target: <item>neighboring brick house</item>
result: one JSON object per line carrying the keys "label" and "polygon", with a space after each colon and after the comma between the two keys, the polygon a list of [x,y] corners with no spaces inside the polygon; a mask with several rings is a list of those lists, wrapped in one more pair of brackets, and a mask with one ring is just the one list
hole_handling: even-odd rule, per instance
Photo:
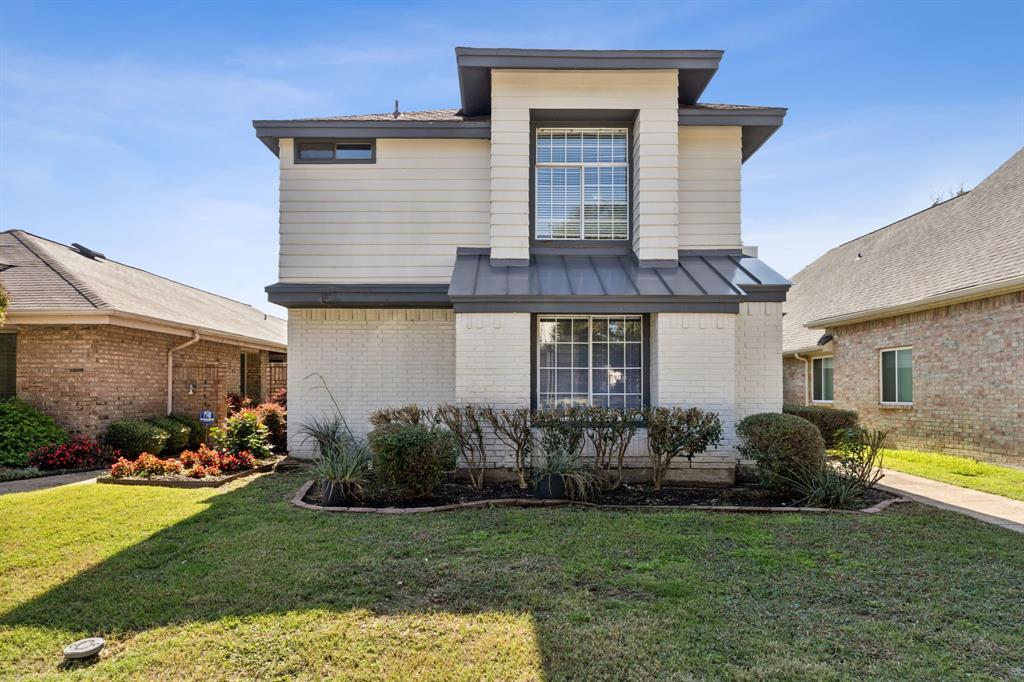
{"label": "neighboring brick house", "polygon": [[[256,134],[280,160],[280,281],[267,288],[270,300],[289,308],[289,437],[292,454],[310,455],[296,435],[304,419],[330,411],[333,402],[313,373],[322,376],[354,429],[365,434],[372,410],[414,402],[427,406],[445,402],[544,407],[576,402],[622,407],[695,406],[717,411],[726,426],[722,447],[675,471],[677,477],[730,480],[736,468],[735,422],[750,413],[782,409],[781,308],[789,282],[761,262],[741,238],[740,199],[741,165],[782,125],[785,109],[696,103],[720,64],[720,50],[612,51],[457,48],[456,53],[462,108],[445,110],[255,122]],[[635,439],[629,462],[645,466],[644,438]]]}
{"label": "neighboring brick house", "polygon": [[864,424],[889,431],[893,443],[1024,467],[1024,176],[1024,149],[1020,151],[971,191],[830,250],[795,276],[784,310],[784,402],[815,403],[857,410]]}
{"label": "neighboring brick house", "polygon": [[79,245],[67,246],[16,229],[0,233],[0,283],[10,300],[6,322],[0,329],[0,398],[16,396],[50,415],[71,432],[98,436],[113,419],[140,418],[175,412],[196,416],[201,409],[213,409],[218,417],[224,414],[226,393],[239,392],[258,400],[268,396],[283,373],[286,347],[286,323],[242,303],[190,287],[114,261]]}

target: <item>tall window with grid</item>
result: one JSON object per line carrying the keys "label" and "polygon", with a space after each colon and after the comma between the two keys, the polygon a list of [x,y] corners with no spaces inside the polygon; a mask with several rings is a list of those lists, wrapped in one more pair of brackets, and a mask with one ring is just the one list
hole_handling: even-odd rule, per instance
{"label": "tall window with grid", "polygon": [[586,404],[622,409],[640,409],[643,405],[643,316],[540,316],[537,321],[537,405],[541,410],[571,404]]}
{"label": "tall window with grid", "polygon": [[537,239],[554,240],[623,240],[629,237],[628,129],[595,128],[541,128],[536,131],[535,201],[535,235]]}

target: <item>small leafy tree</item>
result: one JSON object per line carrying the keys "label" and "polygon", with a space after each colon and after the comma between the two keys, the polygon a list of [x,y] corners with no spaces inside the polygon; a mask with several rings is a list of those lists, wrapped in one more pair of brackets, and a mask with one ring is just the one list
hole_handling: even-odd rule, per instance
{"label": "small leafy tree", "polygon": [[6,320],[6,311],[9,304],[9,300],[7,295],[1,287],[0,290],[0,325],[4,324]]}
{"label": "small leafy tree", "polygon": [[471,404],[463,406],[445,404],[437,407],[435,413],[438,423],[444,424],[455,436],[472,485],[475,489],[483,489],[484,479],[487,462],[486,450],[481,422],[481,409]]}
{"label": "small leafy tree", "polygon": [[541,436],[540,440],[541,448],[545,453],[560,452],[570,457],[578,457],[585,443],[587,422],[587,409],[576,406],[568,406],[545,410],[539,410],[534,415],[534,424],[541,429]]}
{"label": "small leafy tree", "polygon": [[533,442],[530,419],[530,409],[525,407],[510,410],[496,409],[490,406],[485,406],[480,412],[491,427],[497,438],[513,452],[518,484],[522,490],[528,487],[526,472]]}
{"label": "small leafy tree", "polygon": [[624,458],[630,443],[635,435],[642,415],[637,409],[624,411],[602,407],[592,407],[587,410],[587,423],[586,434],[594,448],[597,467],[602,470],[606,481],[611,480],[611,470],[614,462],[616,469],[616,478],[611,487],[618,487],[622,482],[622,473]]}
{"label": "small leafy tree", "polygon": [[722,425],[717,413],[703,411],[697,408],[684,409],[678,408],[655,407],[644,410],[644,417],[647,424],[649,453],[651,461],[653,482],[655,489],[660,489],[673,459],[684,452],[691,461],[695,455],[719,444],[722,439]]}

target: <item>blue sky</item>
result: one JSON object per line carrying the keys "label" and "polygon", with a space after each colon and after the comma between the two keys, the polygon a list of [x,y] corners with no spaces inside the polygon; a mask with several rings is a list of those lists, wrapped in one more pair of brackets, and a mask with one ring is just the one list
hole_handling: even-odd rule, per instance
{"label": "blue sky", "polygon": [[453,48],[457,45],[483,47],[724,48],[723,64],[702,100],[790,107],[785,126],[744,166],[743,240],[760,246],[762,258],[788,277],[829,248],[929,205],[936,194],[977,183],[1024,144],[1024,2],[884,2],[777,3],[765,2],[583,3],[570,2],[464,3],[74,2],[26,3],[0,3],[0,229],[21,228],[64,242],[81,242],[121,261],[282,314],[267,302],[262,287],[276,280],[277,160],[253,135],[250,120],[388,111],[397,97],[405,110],[459,105]]}

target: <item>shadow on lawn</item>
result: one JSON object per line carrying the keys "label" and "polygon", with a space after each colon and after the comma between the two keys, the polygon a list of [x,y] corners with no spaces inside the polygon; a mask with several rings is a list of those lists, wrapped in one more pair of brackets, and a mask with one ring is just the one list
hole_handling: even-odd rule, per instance
{"label": "shadow on lawn", "polygon": [[[0,615],[0,626],[28,626],[123,639],[159,627],[229,618],[319,611],[342,615],[366,610],[371,616],[513,614],[530,620],[544,675],[558,677],[587,676],[588,669],[610,677],[656,677],[679,668],[663,669],[666,653],[677,657],[669,665],[690,659],[699,675],[701,661],[756,661],[757,651],[745,653],[767,629],[766,654],[783,664],[794,653],[812,667],[836,654],[834,641],[809,614],[848,609],[843,646],[857,646],[858,635],[846,629],[860,618],[885,628],[864,631],[864,642],[875,642],[880,634],[901,632],[908,586],[880,560],[876,574],[863,563],[867,555],[902,563],[904,547],[877,545],[878,537],[891,535],[877,518],[777,519],[747,515],[710,516],[698,513],[635,515],[562,510],[491,510],[389,517],[316,513],[298,509],[287,502],[305,476],[300,473],[261,477],[240,488],[211,497],[208,508],[126,549],[43,594]],[[874,589],[872,612],[865,613],[865,581]],[[927,534],[927,519],[908,518],[908,524]],[[803,603],[803,612],[786,610],[795,597]],[[758,611],[741,614],[753,604]]]}

